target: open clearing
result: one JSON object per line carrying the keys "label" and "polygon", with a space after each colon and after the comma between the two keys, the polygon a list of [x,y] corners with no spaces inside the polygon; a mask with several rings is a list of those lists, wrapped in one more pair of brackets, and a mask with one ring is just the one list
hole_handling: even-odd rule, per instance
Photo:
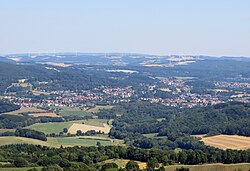
{"label": "open clearing", "polygon": [[[80,120],[65,122],[59,122],[41,123],[37,123],[24,128],[27,128],[43,132],[46,134],[57,133],[57,134],[62,131],[63,131],[63,128],[71,129],[69,128],[74,124],[84,125],[85,124],[88,125],[97,127],[101,127],[104,128],[103,124],[106,124],[107,122],[107,120],[103,119],[90,119],[88,120]],[[76,131],[79,130],[78,128]],[[70,130],[69,132],[71,133]],[[81,123],[85,123],[83,124]]]}
{"label": "open clearing", "polygon": [[103,109],[111,109],[115,106],[97,106],[88,110],[87,111],[87,112],[96,113]]}
{"label": "open clearing", "polygon": [[17,110],[10,112],[5,113],[3,114],[18,115],[22,113],[36,113],[40,112],[41,113],[45,113],[46,111],[42,109],[40,109],[33,107],[26,107],[28,108],[24,107],[22,107],[18,110]]}
{"label": "open clearing", "polygon": [[235,135],[216,135],[218,136],[206,137],[202,138],[202,141],[207,145],[216,147],[222,149],[235,149],[242,150],[250,148],[250,137],[241,136]]}
{"label": "open clearing", "polygon": [[110,126],[105,123],[104,122],[103,127],[99,126],[95,126],[84,124],[79,124],[75,123],[69,128],[68,132],[72,134],[76,134],[77,130],[82,130],[80,131],[85,132],[89,130],[92,130],[104,132],[106,134],[108,134],[111,128]]}
{"label": "open clearing", "polygon": [[62,117],[60,116],[55,113],[32,113],[30,114],[29,115],[29,116],[38,117],[44,116],[49,117]]}
{"label": "open clearing", "polygon": [[42,132],[44,132],[46,134],[55,133],[59,134],[58,133],[64,130],[62,129],[65,128],[69,129],[70,127],[74,122],[73,121],[71,122],[61,122],[45,123],[37,123],[30,126],[24,128],[27,128],[35,130]]}
{"label": "open clearing", "polygon": [[168,92],[172,92],[172,90],[168,88],[160,88],[161,91]]}
{"label": "open clearing", "polygon": [[108,72],[117,72],[130,73],[137,73],[137,71],[131,70],[105,70]]}
{"label": "open clearing", "polygon": [[[126,164],[131,160],[123,159],[111,159],[107,160],[101,163],[116,163],[118,166],[119,169],[120,167],[123,168],[125,168]],[[147,163],[146,162],[134,161],[138,163],[140,169],[146,169],[147,167]]]}
{"label": "open clearing", "polygon": [[59,109],[59,115],[62,116],[91,116],[91,114],[85,111],[84,110],[77,107],[49,107],[52,109]]}
{"label": "open clearing", "polygon": [[248,163],[232,164],[228,164],[214,163],[216,164],[212,164],[194,165],[175,165],[167,166],[165,167],[167,171],[175,171],[177,167],[178,168],[182,168],[180,167],[189,168],[190,170],[191,171],[235,171],[239,170],[244,171],[248,171],[250,168],[250,164]]}
{"label": "open clearing", "polygon": [[23,137],[7,136],[3,136],[5,137],[0,137],[0,146],[4,145],[13,144],[32,144],[46,146],[59,148],[61,145],[65,147],[80,146],[95,146],[97,142],[100,142],[103,146],[112,145],[111,140],[108,138],[101,137],[95,136],[97,137],[91,136],[83,136],[77,137],[79,136],[71,137],[58,137],[54,138],[50,137],[46,138],[49,140],[45,141],[41,141],[36,139],[27,138]]}
{"label": "open clearing", "polygon": [[0,133],[9,132],[15,132],[16,129],[0,129]]}

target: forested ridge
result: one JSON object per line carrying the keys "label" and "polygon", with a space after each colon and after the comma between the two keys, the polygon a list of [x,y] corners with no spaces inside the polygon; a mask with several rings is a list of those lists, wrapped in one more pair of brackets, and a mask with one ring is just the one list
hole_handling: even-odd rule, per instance
{"label": "forested ridge", "polygon": [[[126,143],[137,147],[148,148],[157,147],[167,149],[181,148],[188,149],[203,149],[204,145],[189,135],[202,134],[212,135],[221,134],[226,134],[230,135],[235,134],[239,135],[250,136],[250,108],[249,104],[234,102],[210,106],[203,108],[199,107],[191,109],[182,109],[172,108],[157,104],[152,104],[145,102],[136,102],[134,103],[124,104],[109,111],[106,111],[106,115],[113,116],[115,112],[122,113],[121,117],[116,117],[113,123],[113,127],[110,132],[110,136],[120,139],[124,139]],[[148,138],[142,135],[150,133],[157,133],[158,138]],[[105,111],[101,112],[105,114]]]}

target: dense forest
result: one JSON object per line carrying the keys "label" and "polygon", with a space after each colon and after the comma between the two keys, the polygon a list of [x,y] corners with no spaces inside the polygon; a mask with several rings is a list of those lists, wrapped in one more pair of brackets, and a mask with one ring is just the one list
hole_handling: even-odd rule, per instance
{"label": "dense forest", "polygon": [[119,169],[116,163],[102,163],[109,159],[128,159],[134,161],[147,162],[148,171],[159,170],[165,170],[161,166],[171,165],[175,163],[188,164],[192,164],[213,163],[217,162],[224,163],[231,163],[250,162],[250,151],[225,150],[225,151],[212,148],[208,148],[202,151],[200,150],[183,150],[179,152],[168,150],[150,149],[152,150],[139,149],[131,147],[112,146],[86,147],[51,148],[24,144],[17,145],[9,145],[0,147],[0,159],[10,162],[3,167],[22,167],[29,166],[33,167],[38,166],[44,166],[43,171],[49,171],[53,168],[57,168],[61,170],[70,171],[76,170],[80,171],[84,171],[88,170],[93,171],[99,170],[104,171],[138,171],[139,169],[138,164],[129,162],[124,169]]}
{"label": "dense forest", "polygon": [[20,109],[20,106],[16,105],[13,104],[7,101],[1,100],[0,101],[0,113],[3,113],[12,111]]}
{"label": "dense forest", "polygon": [[[220,104],[203,108],[199,107],[191,109],[186,109],[172,108],[157,104],[151,104],[147,102],[135,102],[133,103],[126,103],[110,110],[104,110],[99,112],[100,114],[105,113],[101,116],[108,118],[114,118],[113,127],[110,132],[110,136],[119,139],[124,139],[127,144],[142,148],[148,148],[157,147],[167,149],[181,148],[188,149],[203,149],[204,145],[189,135],[204,134],[210,135],[223,134],[227,134],[231,135],[235,134],[239,135],[250,136],[250,108],[249,104],[235,102]],[[142,135],[150,133],[156,133],[158,137],[152,138],[148,138]],[[117,117],[116,118],[115,113],[123,114]]]}

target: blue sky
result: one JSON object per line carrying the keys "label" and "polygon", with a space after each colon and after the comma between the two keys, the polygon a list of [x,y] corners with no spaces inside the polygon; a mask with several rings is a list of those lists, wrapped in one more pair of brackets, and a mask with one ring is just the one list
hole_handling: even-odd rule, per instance
{"label": "blue sky", "polygon": [[50,51],[71,51],[94,52],[130,52],[160,54],[189,54],[241,56],[250,56],[250,0],[133,0],[0,0],[0,54],[8,53]]}

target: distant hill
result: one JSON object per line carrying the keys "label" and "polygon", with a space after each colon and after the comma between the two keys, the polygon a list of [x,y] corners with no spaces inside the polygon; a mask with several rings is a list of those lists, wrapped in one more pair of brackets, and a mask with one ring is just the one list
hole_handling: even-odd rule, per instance
{"label": "distant hill", "polygon": [[5,57],[1,57],[0,55],[0,62],[13,63],[14,63],[16,62]]}

